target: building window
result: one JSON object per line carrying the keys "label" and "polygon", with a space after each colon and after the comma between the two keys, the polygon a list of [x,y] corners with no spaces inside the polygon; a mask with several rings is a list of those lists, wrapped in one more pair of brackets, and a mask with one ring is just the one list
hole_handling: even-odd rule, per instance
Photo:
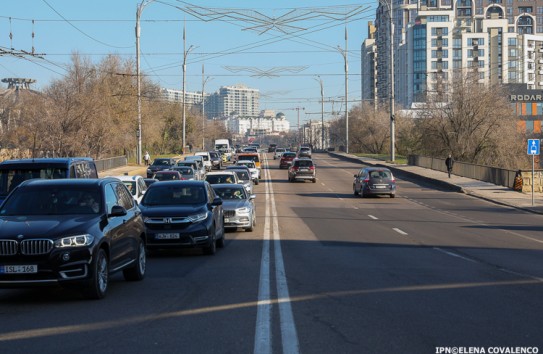
{"label": "building window", "polygon": [[518,14],[527,13],[532,13],[533,9],[530,5],[529,7],[518,7]]}
{"label": "building window", "polygon": [[517,68],[518,66],[518,61],[514,60],[510,60],[508,63],[508,67],[512,69],[513,68]]}
{"label": "building window", "polygon": [[517,46],[517,38],[508,38],[508,45],[511,46]]}

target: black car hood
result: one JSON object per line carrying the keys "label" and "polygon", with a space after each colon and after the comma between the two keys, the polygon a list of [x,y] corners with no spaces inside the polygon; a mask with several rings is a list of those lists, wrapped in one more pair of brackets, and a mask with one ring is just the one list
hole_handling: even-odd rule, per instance
{"label": "black car hood", "polygon": [[209,211],[207,204],[198,204],[176,205],[146,205],[140,204],[140,208],[144,217],[152,217],[175,216],[182,217],[205,213]]}
{"label": "black car hood", "polygon": [[65,215],[41,216],[8,216],[0,217],[0,239],[12,239],[22,234],[25,239],[32,238],[52,238],[52,239],[79,234],[86,233],[91,229],[93,224],[96,225],[100,224],[100,216],[94,215],[83,215],[81,216]]}

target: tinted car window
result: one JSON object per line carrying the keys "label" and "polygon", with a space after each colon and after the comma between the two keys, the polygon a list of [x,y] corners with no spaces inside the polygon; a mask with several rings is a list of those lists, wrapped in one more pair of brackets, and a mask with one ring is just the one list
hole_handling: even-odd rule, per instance
{"label": "tinted car window", "polygon": [[126,209],[128,210],[132,208],[134,204],[134,200],[124,185],[124,184],[120,183],[116,183],[115,185],[115,189],[117,194],[119,198],[118,200],[118,204],[122,206]]}

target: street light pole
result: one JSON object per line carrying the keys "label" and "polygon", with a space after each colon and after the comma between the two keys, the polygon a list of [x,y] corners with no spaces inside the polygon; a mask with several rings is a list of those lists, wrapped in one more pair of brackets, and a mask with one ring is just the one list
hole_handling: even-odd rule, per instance
{"label": "street light pole", "polygon": [[186,82],[186,60],[189,53],[194,47],[191,45],[188,50],[185,50],[186,46],[186,36],[185,25],[184,23],[183,32],[183,82],[182,95],[183,93],[182,102],[182,145],[183,143],[182,149],[182,153],[185,154],[186,142],[186,92],[185,88]]}
{"label": "street light pole", "polygon": [[301,110],[305,110],[305,108],[304,107],[298,107],[294,108],[297,110],[297,119],[298,137],[298,143],[300,146],[302,142],[301,135],[300,118],[300,108]]}
{"label": "street light pole", "polygon": [[136,157],[138,166],[142,164],[142,123],[141,100],[141,86],[140,63],[140,20],[141,14],[145,6],[156,0],[142,0],[142,2],[138,5],[136,15],[136,27],[135,31],[136,39],[136,57],[137,94],[137,106],[138,118],[137,141],[138,139]]}
{"label": "street light pole", "polygon": [[394,34],[393,11],[393,5],[392,0],[378,0],[386,6],[389,12],[389,25],[390,55],[389,53],[390,63],[389,67],[390,71],[390,105],[389,109],[390,113],[390,139],[391,161],[395,161],[395,117],[394,104],[395,106],[394,97],[395,93],[394,82]]}
{"label": "street light pole", "polygon": [[204,64],[202,64],[202,151],[205,151],[205,122],[206,118],[205,117],[205,85],[210,78],[209,76],[204,79]]}
{"label": "street light pole", "polygon": [[348,36],[347,27],[345,27],[345,48],[344,52],[338,45],[338,49],[344,58],[345,83],[345,117],[346,123],[345,121],[346,135],[346,153],[349,154],[349,121],[348,98],[348,43]]}
{"label": "street light pole", "polygon": [[322,146],[321,147],[324,151],[324,99],[323,82],[319,74],[318,76],[317,74],[318,80],[316,79],[320,84],[321,98],[321,144]]}

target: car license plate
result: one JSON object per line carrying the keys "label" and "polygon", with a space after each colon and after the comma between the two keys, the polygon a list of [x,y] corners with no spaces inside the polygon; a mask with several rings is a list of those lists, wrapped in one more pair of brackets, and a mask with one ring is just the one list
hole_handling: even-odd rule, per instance
{"label": "car license plate", "polygon": [[155,236],[156,239],[163,239],[161,240],[170,239],[179,239],[180,237],[179,233],[157,233]]}
{"label": "car license plate", "polygon": [[383,189],[387,187],[386,185],[375,185],[374,187],[378,189]]}
{"label": "car license plate", "polygon": [[24,274],[37,273],[38,269],[37,265],[3,265],[5,266],[0,266],[0,273],[3,274]]}
{"label": "car license plate", "polygon": [[302,168],[301,170],[300,168],[300,171],[305,172],[310,171],[306,168]]}

